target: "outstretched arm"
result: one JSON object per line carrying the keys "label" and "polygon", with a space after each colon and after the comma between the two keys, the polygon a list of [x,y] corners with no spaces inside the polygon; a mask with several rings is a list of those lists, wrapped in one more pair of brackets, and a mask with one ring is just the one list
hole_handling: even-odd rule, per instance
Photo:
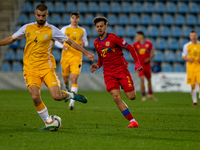
{"label": "outstretched arm", "polygon": [[3,46],[8,45],[16,41],[18,39],[14,38],[12,37],[14,36],[10,36],[5,38],[1,40],[0,41],[0,46]]}
{"label": "outstretched arm", "polygon": [[152,48],[150,57],[145,59],[145,63],[149,62],[152,58],[153,60],[153,58],[155,54],[154,50]]}

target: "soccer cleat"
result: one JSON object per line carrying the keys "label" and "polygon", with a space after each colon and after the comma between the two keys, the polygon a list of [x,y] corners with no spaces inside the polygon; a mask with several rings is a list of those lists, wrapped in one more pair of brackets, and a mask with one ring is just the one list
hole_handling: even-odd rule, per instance
{"label": "soccer cleat", "polygon": [[74,110],[74,104],[70,103],[69,106],[69,110]]}
{"label": "soccer cleat", "polygon": [[149,98],[154,101],[158,101],[157,100],[153,95],[148,95],[148,99]]}
{"label": "soccer cleat", "polygon": [[197,105],[197,103],[195,103],[194,102],[193,107],[196,107]]}
{"label": "soccer cleat", "polygon": [[[87,98],[84,96],[80,94],[78,94],[74,92],[71,92],[74,94],[74,98],[71,99],[84,103],[87,103]],[[64,101],[66,102],[70,99],[72,98],[70,97],[66,98]]]}
{"label": "soccer cleat", "polygon": [[44,127],[40,129],[37,130],[49,130],[45,127]]}
{"label": "soccer cleat", "polygon": [[142,96],[141,102],[142,101],[146,101],[146,96]]}
{"label": "soccer cleat", "polygon": [[129,123],[131,124],[127,125],[129,126],[125,128],[138,128],[139,126],[137,122],[138,121],[133,121]]}

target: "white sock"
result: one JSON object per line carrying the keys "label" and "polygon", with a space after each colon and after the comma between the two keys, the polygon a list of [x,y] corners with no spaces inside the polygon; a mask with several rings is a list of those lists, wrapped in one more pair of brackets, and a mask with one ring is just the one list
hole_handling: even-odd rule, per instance
{"label": "white sock", "polygon": [[192,90],[191,92],[193,103],[197,103],[197,100],[196,89]]}
{"label": "white sock", "polygon": [[74,94],[70,92],[66,91],[66,92],[68,95],[67,99],[68,98],[71,98],[69,99],[74,98]]}
{"label": "white sock", "polygon": [[48,111],[46,106],[43,110],[39,111],[38,112],[38,113],[43,121],[45,122],[47,117],[49,117]]}
{"label": "white sock", "polygon": [[133,119],[131,120],[130,121],[130,122],[135,121],[137,120]]}
{"label": "white sock", "polygon": [[[76,94],[78,90],[78,87],[71,87],[71,91],[75,92]],[[75,101],[76,100],[71,99],[70,101],[70,105],[74,105]]]}

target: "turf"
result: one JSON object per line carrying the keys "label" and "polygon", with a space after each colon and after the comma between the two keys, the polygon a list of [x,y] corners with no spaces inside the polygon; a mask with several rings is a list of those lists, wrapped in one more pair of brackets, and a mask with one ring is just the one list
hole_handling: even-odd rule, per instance
{"label": "turf", "polygon": [[51,97],[49,91],[42,91],[41,94],[44,102],[48,108],[49,114],[56,114],[62,118],[62,127],[58,132],[44,131],[37,130],[45,125],[44,124],[38,115],[33,105],[30,94],[26,91],[0,91],[0,149],[10,150],[8,149],[18,150],[16,149],[29,150],[64,149],[72,150],[124,150],[143,149],[181,150],[188,149],[192,150],[199,149],[200,145],[200,106],[192,107],[192,101],[189,93],[155,93],[155,95],[158,99],[158,101],[154,102],[150,100],[144,102],[140,101],[141,97],[141,93],[137,93],[138,98],[134,101],[128,100],[123,92],[122,95],[123,99],[127,104],[131,112],[139,124],[139,128],[129,129],[125,128],[129,123],[123,116],[117,108],[109,93],[105,92],[81,91],[79,93],[86,95],[89,101],[86,105],[78,102],[75,103],[75,110],[71,111],[68,108],[68,103],[54,101]]}

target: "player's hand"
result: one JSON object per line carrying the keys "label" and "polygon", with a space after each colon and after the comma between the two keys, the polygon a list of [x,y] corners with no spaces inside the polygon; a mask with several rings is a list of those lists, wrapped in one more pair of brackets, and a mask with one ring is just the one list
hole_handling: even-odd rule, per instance
{"label": "player's hand", "polygon": [[94,54],[90,53],[86,54],[86,57],[91,60],[93,61],[94,59]]}
{"label": "player's hand", "polygon": [[150,60],[150,58],[146,58],[145,61],[145,63],[148,63]]}
{"label": "player's hand", "polygon": [[188,58],[188,60],[186,61],[193,62],[194,60],[194,58]]}
{"label": "player's hand", "polygon": [[136,62],[135,65],[135,71],[134,72],[138,71],[136,72],[139,74],[143,68],[142,67],[139,62]]}
{"label": "player's hand", "polygon": [[94,64],[91,66],[90,65],[90,70],[92,73],[98,69],[99,69],[99,66]]}
{"label": "player's hand", "polygon": [[68,50],[69,46],[63,46],[64,51],[65,50]]}

